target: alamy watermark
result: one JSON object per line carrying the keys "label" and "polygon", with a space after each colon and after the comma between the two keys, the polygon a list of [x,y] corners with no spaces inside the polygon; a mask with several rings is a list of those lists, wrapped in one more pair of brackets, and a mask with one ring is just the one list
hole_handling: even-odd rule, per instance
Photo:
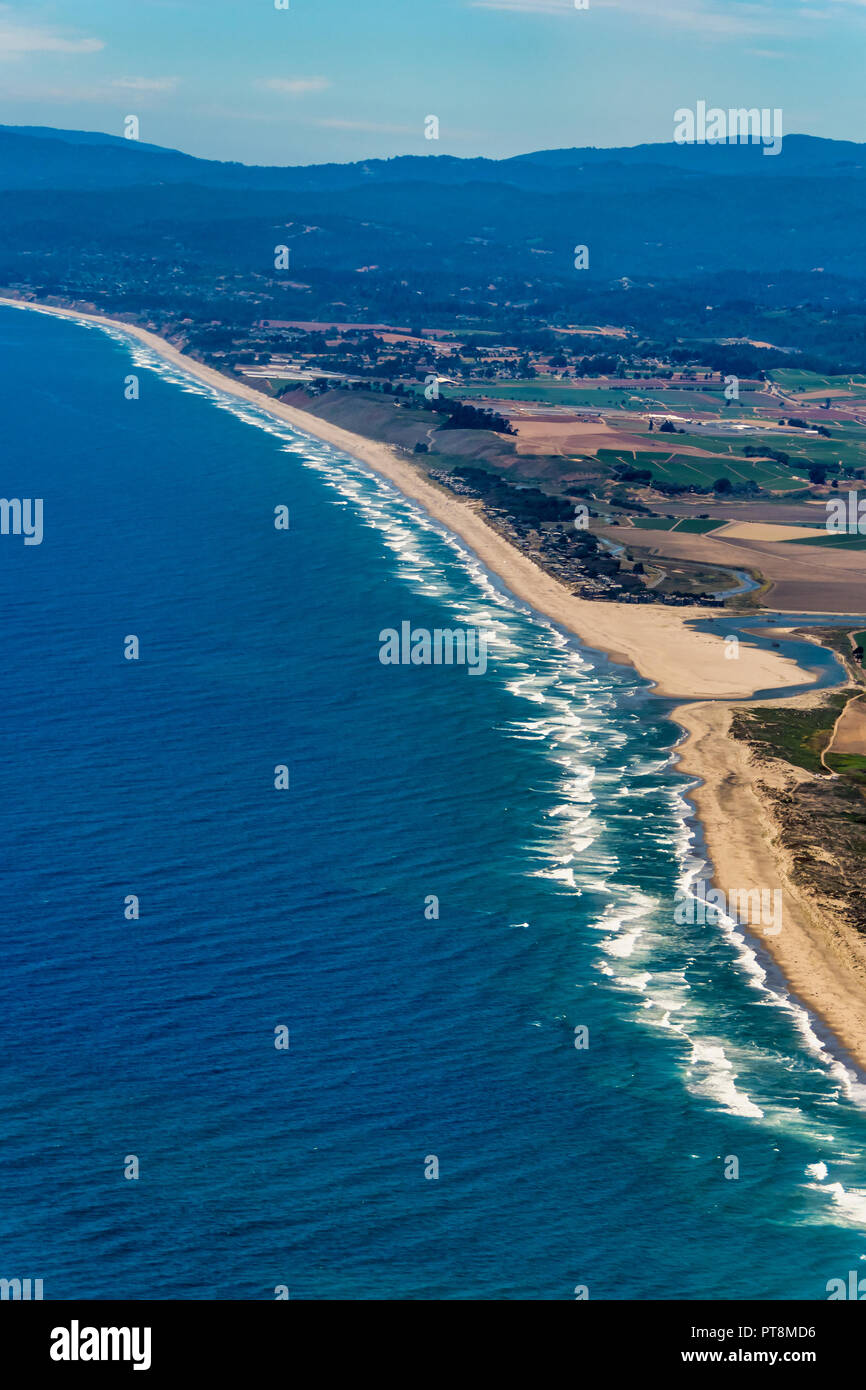
{"label": "alamy watermark", "polygon": [[847,497],[838,496],[828,499],[826,503],[827,516],[826,521],[827,532],[856,535],[866,535],[866,492],[861,494],[852,490],[847,493]]}
{"label": "alamy watermark", "polygon": [[43,1297],[43,1279],[0,1278],[0,1301],[41,1301]]}
{"label": "alamy watermark", "polygon": [[866,1279],[854,1270],[848,1270],[847,1280],[839,1277],[828,1280],[825,1286],[829,1301],[847,1300],[854,1301],[866,1301]]}
{"label": "alamy watermark", "polygon": [[394,627],[379,632],[379,660],[383,665],[422,666],[466,666],[470,675],[485,673],[487,668],[487,642],[494,634],[474,629],[435,629],[413,628],[409,621],[402,621],[399,632]]}
{"label": "alamy watermark", "polygon": [[674,919],[678,925],[717,925],[723,917],[734,923],[762,929],[765,936],[777,936],[782,930],[782,889],[754,888],[733,889],[727,894],[720,889],[710,888],[702,879],[692,885],[694,892],[676,891]]}
{"label": "alamy watermark", "polygon": [[133,1371],[148,1370],[151,1366],[152,1332],[151,1327],[127,1326],[115,1327],[81,1325],[78,1319],[73,1319],[68,1327],[61,1325],[51,1329],[50,1359],[57,1362],[120,1361],[131,1363]]}
{"label": "alamy watermark", "polygon": [[708,108],[706,101],[697,101],[695,109],[681,108],[674,113],[674,142],[680,144],[700,144],[745,143],[762,144],[764,155],[776,155],[781,152],[783,141],[783,112],[781,108]]}
{"label": "alamy watermark", "polygon": [[43,537],[43,499],[12,499],[0,498],[0,535],[24,535],[24,545],[41,545]]}

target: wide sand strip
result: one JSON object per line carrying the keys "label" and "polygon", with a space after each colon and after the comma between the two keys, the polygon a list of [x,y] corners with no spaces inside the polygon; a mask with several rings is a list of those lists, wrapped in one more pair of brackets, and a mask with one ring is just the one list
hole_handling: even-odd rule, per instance
{"label": "wide sand strip", "polygon": [[688,731],[689,738],[679,749],[679,770],[702,779],[702,784],[690,793],[704,830],[707,849],[714,868],[714,883],[726,894],[756,888],[782,891],[781,932],[767,936],[760,925],[745,928],[746,935],[764,947],[776,961],[793,992],[817,1015],[842,1043],[858,1066],[866,1071],[866,940],[846,923],[841,913],[817,912],[806,893],[791,886],[789,856],[779,844],[772,809],[757,784],[763,781],[775,789],[809,779],[807,772],[779,765],[752,766],[748,745],[728,735],[733,706],[722,703],[699,703],[677,708],[671,716]]}
{"label": "wide sand strip", "polygon": [[420,503],[429,514],[462,539],[515,596],[571,631],[588,645],[634,667],[656,685],[656,694],[683,699],[718,698],[747,698],[758,691],[805,684],[810,678],[792,659],[740,643],[737,660],[727,659],[723,638],[695,631],[686,625],[689,619],[708,617],[706,609],[623,604],[578,598],[509,542],[479,515],[476,508],[436,485],[392,446],[368,439],[277,401],[188,357],[154,333],[137,326],[91,314],[0,297],[1,304],[112,327],[145,344],[178,369],[221,392],[244,400],[305,434],[321,439],[348,453],[393,483],[403,494]]}

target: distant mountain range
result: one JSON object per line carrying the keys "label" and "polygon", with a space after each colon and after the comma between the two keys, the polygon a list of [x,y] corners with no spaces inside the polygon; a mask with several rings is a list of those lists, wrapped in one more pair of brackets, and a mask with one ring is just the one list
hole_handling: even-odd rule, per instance
{"label": "distant mountain range", "polygon": [[[756,145],[642,145],[630,148],[537,151],[506,159],[464,159],[433,154],[342,164],[266,167],[212,161],[102,133],[0,126],[0,284],[158,318],[247,321],[260,317],[486,325],[495,331],[555,323],[618,323],[665,341],[746,337],[817,354],[824,361],[866,362],[864,227],[866,223],[866,145],[791,134],[776,157]],[[275,273],[275,247],[289,247],[292,273]],[[589,270],[574,265],[577,246],[589,247]]]}
{"label": "distant mountain range", "polygon": [[866,146],[802,136],[787,136],[781,154],[767,158],[758,145],[643,145],[632,148],[542,151],[504,160],[411,156],[341,165],[270,168],[205,160],[110,135],[0,126],[0,186],[4,191],[0,249],[32,252],[62,234],[68,247],[142,247],[149,238],[157,255],[176,234],[178,260],[197,241],[203,259],[230,257],[240,270],[257,268],[280,227],[295,237],[292,260],[301,275],[316,267],[352,271],[368,264],[404,272],[526,276],[548,282],[574,278],[573,249],[577,243],[591,247],[589,283],[622,278],[681,278],[701,274],[778,271],[808,274],[815,270],[863,279],[862,228],[866,219]]}
{"label": "distant mountain range", "polygon": [[533,152],[505,159],[459,158],[431,153],[421,156],[403,156],[350,163],[301,166],[256,166],[202,159],[177,151],[98,132],[66,131],[43,127],[0,126],[0,188],[90,190],[167,183],[189,183],[212,188],[313,191],[408,182],[439,184],[499,183],[547,192],[578,188],[587,178],[610,180],[665,170],[693,178],[760,175],[762,179],[800,177],[863,178],[866,174],[866,145],[800,135],[787,136],[780,155],[767,158],[759,146],[651,144],[607,149],[591,147]]}

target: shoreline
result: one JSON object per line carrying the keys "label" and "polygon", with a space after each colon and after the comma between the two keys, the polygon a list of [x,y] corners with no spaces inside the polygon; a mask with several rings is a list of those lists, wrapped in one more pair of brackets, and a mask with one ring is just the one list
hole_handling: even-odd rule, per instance
{"label": "shoreline", "polygon": [[[686,734],[675,750],[678,770],[699,780],[685,795],[701,828],[713,884],[727,894],[744,887],[778,885],[782,894],[782,929],[778,936],[765,936],[759,926],[741,925],[747,941],[770,958],[779,969],[790,993],[814,1015],[848,1055],[842,1059],[866,1078],[866,940],[837,916],[817,910],[791,882],[789,855],[778,845],[778,827],[768,799],[761,791],[761,782],[776,790],[811,780],[811,775],[790,765],[762,766],[759,772],[751,763],[748,746],[727,733],[735,706],[725,702],[695,702],[675,708],[670,715]],[[791,708],[811,700],[809,694],[790,699]]]}
{"label": "shoreline", "polygon": [[155,333],[132,324],[82,311],[0,296],[0,305],[52,315],[119,331],[154,351],[161,359],[214,390],[247,402],[303,434],[332,445],[383,477],[464,543],[513,596],[616,663],[630,665],[653,684],[651,695],[680,703],[668,715],[686,734],[673,747],[678,770],[701,781],[685,795],[703,832],[713,884],[723,889],[782,884],[785,927],[778,937],[768,938],[744,925],[745,936],[771,957],[789,990],[829,1031],[854,1065],[866,1075],[866,944],[842,924],[817,919],[787,881],[783,859],[774,846],[772,820],[756,786],[759,774],[749,765],[747,748],[726,734],[733,701],[750,700],[758,690],[779,690],[773,704],[783,701],[785,689],[806,685],[813,677],[790,657],[741,644],[737,660],[726,659],[724,638],[689,628],[688,622],[708,616],[706,609],[622,604],[579,598],[496,531],[472,506],[441,489],[392,446],[353,433],[285,404],[190,358]]}
{"label": "shoreline", "polygon": [[677,700],[748,699],[758,691],[807,685],[812,677],[790,658],[742,645],[736,661],[726,659],[723,638],[695,631],[686,624],[709,614],[707,608],[620,604],[577,597],[496,531],[473,507],[439,487],[391,445],[373,441],[277,401],[186,356],[154,332],[104,316],[0,296],[0,305],[91,323],[125,333],[155,351],[162,359],[213,389],[246,401],[299,431],[335,446],[383,477],[463,541],[512,594],[618,664],[630,665],[654,684],[654,695]]}

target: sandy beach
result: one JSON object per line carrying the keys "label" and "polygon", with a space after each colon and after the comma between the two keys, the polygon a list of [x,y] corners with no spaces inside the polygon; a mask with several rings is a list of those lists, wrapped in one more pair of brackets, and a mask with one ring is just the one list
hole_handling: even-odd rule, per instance
{"label": "sandy beach", "polygon": [[707,609],[618,604],[578,598],[505,539],[468,504],[426,478],[416,466],[391,446],[362,437],[277,401],[188,357],[154,333],[123,322],[81,312],[0,297],[0,304],[110,326],[145,344],[176,367],[213,388],[249,402],[300,431],[342,449],[384,477],[465,542],[514,595],[576,634],[584,643],[635,669],[655,684],[655,694],[684,700],[708,698],[747,698],[757,691],[802,685],[810,679],[795,662],[776,653],[740,645],[737,660],[727,659],[723,639],[689,629],[688,620],[707,617]]}
{"label": "sandy beach", "polygon": [[135,326],[85,313],[1,298],[2,304],[110,326],[146,345],[181,371],[218,390],[248,402],[305,434],[323,440],[353,456],[384,477],[465,542],[513,594],[616,661],[630,664],[655,685],[655,694],[685,701],[672,715],[690,736],[679,748],[680,770],[703,780],[691,796],[704,828],[717,886],[728,892],[733,888],[782,888],[784,927],[779,936],[759,940],[777,962],[792,990],[833,1032],[859,1066],[866,1070],[866,943],[843,923],[817,917],[792,888],[775,837],[771,813],[757,786],[770,775],[751,766],[747,746],[728,736],[732,700],[748,698],[760,690],[803,686],[811,677],[789,658],[740,643],[737,659],[727,659],[724,639],[692,630],[688,620],[707,617],[707,610],[598,602],[578,598],[514,547],[479,515],[474,506],[444,491],[391,446],[372,441],[270,399],[255,390],[189,358],[155,334]]}
{"label": "sandy beach", "polygon": [[[790,880],[790,858],[778,842],[778,829],[768,797],[762,795],[761,784],[783,790],[810,776],[790,765],[766,764],[757,769],[752,764],[747,744],[728,735],[733,706],[722,702],[690,704],[676,709],[672,716],[690,735],[679,751],[679,769],[703,780],[689,795],[704,829],[707,850],[715,870],[714,884],[725,892],[758,886],[782,891],[782,929],[777,936],[765,935],[757,927],[754,938],[773,957],[792,990],[841,1042],[861,1070],[866,1071],[866,940],[846,924],[843,915],[824,910],[819,913],[807,894],[795,889]],[[791,705],[810,702],[814,697],[808,695],[792,698]]]}

